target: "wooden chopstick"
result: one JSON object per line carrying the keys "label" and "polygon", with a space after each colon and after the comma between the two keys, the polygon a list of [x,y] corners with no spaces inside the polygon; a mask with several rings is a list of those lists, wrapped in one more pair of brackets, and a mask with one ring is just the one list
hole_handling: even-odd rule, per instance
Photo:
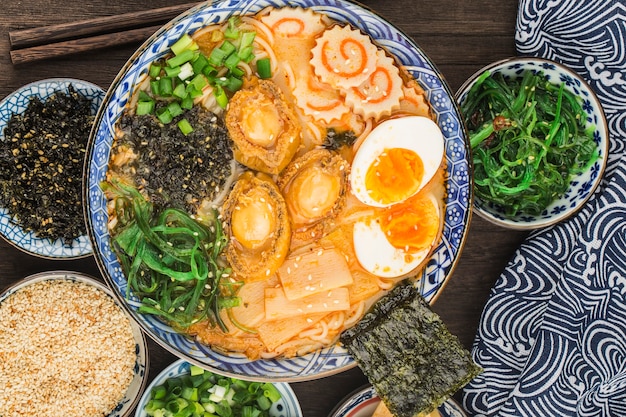
{"label": "wooden chopstick", "polygon": [[160,27],[154,24],[166,22],[200,3],[189,3],[148,10],[134,12],[111,16],[100,17],[81,21],[12,31],[8,32],[11,46],[11,59],[14,64],[21,63],[106,47],[145,40]]}
{"label": "wooden chopstick", "polygon": [[102,48],[144,41],[161,27],[161,25],[130,30],[65,41],[44,45],[39,45],[10,51],[11,60],[13,64],[19,64],[68,55],[76,53],[91,51]]}

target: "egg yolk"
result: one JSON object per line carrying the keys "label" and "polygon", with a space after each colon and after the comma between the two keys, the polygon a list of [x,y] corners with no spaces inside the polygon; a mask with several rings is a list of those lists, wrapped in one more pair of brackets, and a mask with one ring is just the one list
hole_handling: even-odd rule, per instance
{"label": "egg yolk", "polygon": [[271,237],[276,227],[276,217],[275,212],[269,203],[267,194],[257,192],[258,195],[252,195],[246,196],[245,201],[241,200],[236,207],[232,214],[231,219],[232,233],[235,239],[243,246],[249,249],[257,249],[263,246]]}
{"label": "egg yolk", "polygon": [[421,183],[424,173],[424,165],[421,159],[417,153],[411,150],[402,148],[391,148],[385,150],[377,157],[372,165],[368,169],[365,178],[365,185],[371,198],[382,204],[393,204],[404,200],[417,192]]}
{"label": "egg yolk", "polygon": [[339,197],[340,189],[340,179],[313,167],[299,174],[293,181],[288,192],[289,201],[297,208],[298,213],[310,219],[314,219],[326,215],[334,206]]}
{"label": "egg yolk", "polygon": [[397,248],[410,252],[419,251],[431,247],[438,233],[440,222],[438,209],[430,197],[417,194],[417,195],[399,204],[391,206],[385,210],[380,219],[381,228],[390,244]]}
{"label": "egg yolk", "polygon": [[250,103],[242,113],[242,119],[241,124],[243,132],[249,142],[265,148],[269,148],[275,145],[276,140],[282,132],[283,127],[280,115],[274,104],[267,100]]}

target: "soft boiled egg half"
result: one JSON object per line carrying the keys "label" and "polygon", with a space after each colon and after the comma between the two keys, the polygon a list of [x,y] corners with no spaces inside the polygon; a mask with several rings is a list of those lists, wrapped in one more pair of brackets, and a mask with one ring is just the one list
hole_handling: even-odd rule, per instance
{"label": "soft boiled egg half", "polygon": [[436,196],[424,186],[434,177],[441,165],[444,152],[443,136],[437,124],[428,118],[417,116],[408,116],[388,120],[377,126],[365,139],[357,151],[352,166],[351,179],[352,193],[363,203],[374,208],[373,213],[355,222],[353,230],[353,243],[356,257],[363,268],[371,273],[384,278],[394,278],[404,276],[417,268],[428,255],[439,233],[441,221],[440,205]]}
{"label": "soft boiled egg half", "polygon": [[408,116],[386,120],[375,127],[365,139],[358,149],[352,163],[351,180],[352,193],[363,203],[375,207],[386,207],[400,202],[416,194],[430,181],[441,165],[444,152],[444,142],[442,133],[438,125],[429,118],[421,116]]}

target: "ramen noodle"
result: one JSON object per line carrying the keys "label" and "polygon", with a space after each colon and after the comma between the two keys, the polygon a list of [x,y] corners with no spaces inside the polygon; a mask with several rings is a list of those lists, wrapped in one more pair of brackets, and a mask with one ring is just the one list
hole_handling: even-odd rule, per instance
{"label": "ramen noodle", "polygon": [[[178,329],[221,351],[243,353],[252,359],[301,355],[336,343],[341,332],[359,321],[369,306],[402,279],[416,276],[439,241],[443,222],[444,173],[443,138],[421,87],[396,60],[359,30],[306,8],[269,8],[253,16],[243,16],[196,30],[187,41],[194,54],[213,59],[231,41],[239,58],[230,68],[211,68],[206,80],[187,81],[184,86],[203,85],[194,95],[192,107],[174,115],[172,123],[157,121],[173,100],[160,101],[156,113],[139,116],[140,107],[159,80],[147,74],[117,127],[107,179],[135,186],[145,199],[162,209],[171,206],[184,211],[198,221],[223,229],[225,245],[216,263],[225,267],[218,294],[233,296],[239,301],[219,310],[213,319],[202,319]],[[111,195],[110,233],[119,233],[119,219]],[[244,47],[233,36],[252,33]]]}

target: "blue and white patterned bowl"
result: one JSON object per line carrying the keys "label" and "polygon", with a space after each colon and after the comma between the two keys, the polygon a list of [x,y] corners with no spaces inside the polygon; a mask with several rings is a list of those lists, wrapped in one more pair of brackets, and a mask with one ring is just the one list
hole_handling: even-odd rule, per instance
{"label": "blue and white patterned bowl", "polygon": [[[151,391],[157,386],[164,384],[168,379],[190,374],[190,363],[183,359],[179,359],[171,364],[155,377],[145,391],[136,408],[135,417],[149,417],[144,409],[151,397]],[[270,417],[302,417],[302,411],[298,399],[289,384],[282,382],[278,382],[274,384],[283,398],[273,404],[269,411]]]}
{"label": "blue and white patterned bowl", "polygon": [[147,340],[139,325],[134,321],[114,295],[111,289],[93,277],[77,272],[59,270],[39,273],[31,275],[19,281],[6,289],[0,296],[0,304],[11,295],[20,290],[28,286],[41,282],[53,280],[68,280],[92,286],[105,293],[115,302],[128,317],[135,342],[136,359],[133,378],[124,396],[115,408],[105,417],[126,417],[130,415],[139,401],[148,381],[149,356]]}
{"label": "blue and white patterned bowl", "polygon": [[489,64],[472,75],[459,89],[455,96],[460,106],[465,101],[472,86],[483,73],[488,70],[493,74],[500,73],[507,77],[517,78],[526,71],[541,72],[552,82],[556,84],[564,83],[567,90],[583,99],[583,109],[586,113],[588,123],[595,126],[594,139],[599,149],[599,158],[587,171],[580,174],[571,179],[569,188],[563,196],[552,203],[539,215],[520,214],[514,217],[507,217],[502,207],[482,200],[477,196],[474,197],[473,208],[478,215],[491,222],[500,226],[520,230],[529,230],[545,227],[560,222],[578,211],[587,201],[591,197],[601,181],[606,167],[609,142],[608,126],[602,106],[595,93],[582,77],[572,70],[557,62],[541,58],[531,57],[515,57]]}
{"label": "blue and white patterned bowl", "polygon": [[[55,78],[33,82],[22,87],[3,99],[0,103],[0,135],[4,135],[4,130],[10,119],[15,114],[20,114],[25,111],[31,98],[38,97],[43,101],[57,91],[67,92],[70,84],[79,92],[92,100],[92,113],[96,114],[105,94],[104,90],[94,84],[76,79],[62,78]],[[0,208],[0,234],[10,243],[19,249],[36,256],[51,259],[68,259],[86,257],[92,253],[91,242],[86,234],[75,239],[69,247],[60,239],[55,241],[45,238],[38,237],[35,232],[26,232],[18,223],[14,222],[6,208]]]}
{"label": "blue and white patterned bowl", "polygon": [[[425,90],[444,135],[447,164],[446,187],[447,191],[445,221],[442,240],[429,261],[417,285],[428,300],[433,301],[439,295],[458,260],[467,235],[471,210],[472,189],[470,183],[469,149],[459,111],[453,97],[439,72],[418,46],[404,34],[373,12],[357,4],[341,0],[299,0],[293,1],[233,0],[200,4],[176,18],[163,27],[144,43],[125,65],[112,84],[98,113],[88,149],[84,188],[89,233],[93,243],[96,260],[105,278],[120,298],[124,298],[127,282],[116,257],[111,249],[107,223],[108,219],[106,201],[100,185],[106,174],[115,125],[125,108],[138,81],[146,73],[151,62],[165,54],[169,48],[182,34],[192,32],[210,23],[226,21],[233,14],[253,14],[268,6],[300,5],[325,13],[336,20],[350,23],[367,33],[396,57],[421,84]],[[131,313],[154,340],[172,353],[190,362],[218,373],[249,380],[300,381],[324,377],[352,368],[357,365],[344,347],[336,345],[299,357],[288,359],[267,359],[251,361],[240,355],[225,355],[180,334],[153,316],[137,314],[139,303],[135,297],[125,303]]]}
{"label": "blue and white patterned bowl", "polygon": [[[329,417],[371,417],[381,400],[373,387],[369,386],[360,389],[349,395],[330,412]],[[466,414],[458,403],[454,399],[450,398],[437,409],[441,417],[466,417]]]}

